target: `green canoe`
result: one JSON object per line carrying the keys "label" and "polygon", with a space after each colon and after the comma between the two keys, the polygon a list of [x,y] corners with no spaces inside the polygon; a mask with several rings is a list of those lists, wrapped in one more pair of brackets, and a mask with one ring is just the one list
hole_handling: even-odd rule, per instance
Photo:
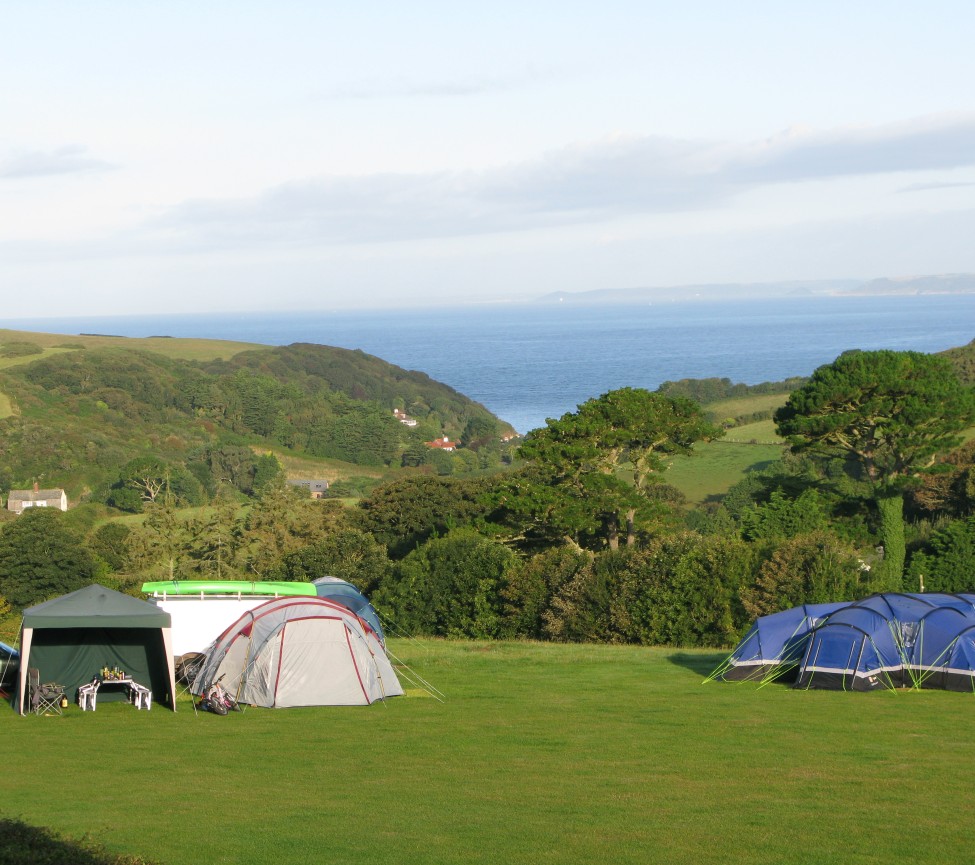
{"label": "green canoe", "polygon": [[316,596],[316,590],[314,584],[303,582],[260,581],[179,581],[146,582],[142,586],[142,593],[161,595],[257,595],[280,596]]}

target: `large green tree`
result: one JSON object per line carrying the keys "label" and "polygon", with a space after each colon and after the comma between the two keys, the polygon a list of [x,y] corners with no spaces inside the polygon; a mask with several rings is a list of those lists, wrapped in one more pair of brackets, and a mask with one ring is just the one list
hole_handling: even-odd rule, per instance
{"label": "large green tree", "polygon": [[94,557],[75,534],[64,523],[63,515],[58,509],[29,508],[13,522],[5,526],[0,538],[0,595],[20,609],[50,598],[85,587],[98,579],[99,570]]}
{"label": "large green tree", "polygon": [[[611,549],[617,547],[620,527],[625,522],[628,544],[634,540],[636,513],[647,504],[646,492],[666,466],[666,458],[676,454],[688,454],[695,442],[724,435],[720,428],[709,422],[698,405],[685,397],[673,397],[634,388],[621,388],[585,402],[576,411],[531,432],[520,450],[521,456],[535,464],[558,501],[554,501],[552,495],[538,497],[551,514],[566,517],[566,536],[590,529],[583,524],[572,525],[568,518],[587,519],[586,514],[598,513],[605,532],[605,541]],[[630,483],[620,482],[628,474]]]}
{"label": "large green tree", "polygon": [[516,554],[499,542],[486,538],[466,527],[431,540],[419,547],[394,566],[389,576],[371,598],[383,617],[405,632],[438,636],[489,639],[499,637],[502,627],[502,601],[500,593],[509,570],[516,566]]}
{"label": "large green tree", "polygon": [[392,558],[402,558],[417,546],[431,537],[468,524],[487,513],[488,506],[480,501],[491,481],[483,479],[456,479],[417,475],[411,475],[377,487],[368,497],[360,502],[358,511],[361,528],[374,536],[377,541],[387,547]]}
{"label": "large green tree", "polygon": [[385,549],[372,535],[356,529],[341,529],[310,545],[284,557],[287,579],[297,581],[312,581],[324,576],[334,576],[350,582],[365,593],[371,592],[389,574],[390,562]]}
{"label": "large green tree", "polygon": [[870,485],[879,516],[879,535],[885,553],[877,588],[901,589],[905,556],[903,505],[904,487],[920,473],[934,468],[960,440],[957,434],[975,421],[975,400],[972,389],[960,383],[949,363],[940,357],[913,352],[879,351],[847,351],[832,363],[818,368],[806,384],[791,394],[786,404],[774,414],[779,434],[788,437],[795,451],[807,450],[825,457],[845,456],[852,470]]}
{"label": "large green tree", "polygon": [[308,497],[307,492],[286,483],[283,477],[277,477],[265,485],[258,500],[251,508],[246,519],[237,556],[238,568],[261,579],[279,579],[285,575],[284,557],[320,541],[344,526],[349,515],[337,501],[312,500]]}

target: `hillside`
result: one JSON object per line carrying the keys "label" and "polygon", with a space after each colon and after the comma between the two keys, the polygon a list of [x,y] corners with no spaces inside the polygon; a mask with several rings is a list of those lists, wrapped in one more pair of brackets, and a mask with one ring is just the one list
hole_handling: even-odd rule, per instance
{"label": "hillside", "polygon": [[970,386],[975,386],[975,339],[967,345],[947,350],[939,354],[948,359],[955,369],[960,380]]}
{"label": "hillside", "polygon": [[[0,330],[0,489],[24,487],[35,481],[64,487],[73,501],[86,494],[102,492],[116,480],[121,466],[138,457],[151,456],[206,481],[199,463],[212,462],[213,449],[241,446],[303,460],[335,461],[368,467],[368,475],[399,466],[410,451],[415,464],[423,459],[424,442],[445,435],[457,441],[473,430],[494,441],[510,429],[482,406],[424,374],[402,369],[363,352],[306,344],[277,347],[209,340],[190,340],[161,337],[138,339],[91,335],[71,337]],[[407,411],[418,423],[412,429],[394,420],[393,408]]]}
{"label": "hillside", "polygon": [[[511,429],[478,404],[422,373],[407,371],[363,352],[309,344],[275,347],[230,341],[157,337],[141,339],[92,334],[73,336],[0,330],[0,490],[25,487],[34,482],[65,487],[73,503],[87,496],[102,501],[124,465],[137,458],[153,456],[185,478],[189,499],[196,480],[207,490],[227,475],[228,454],[242,448],[256,454],[274,454],[290,476],[320,477],[368,486],[398,470],[436,458],[438,472],[476,470],[499,465],[483,448]],[[659,390],[696,399],[730,434],[722,442],[702,448],[701,457],[712,451],[723,467],[720,472],[697,459],[696,469],[712,468],[708,484],[683,475],[693,466],[674,468],[670,480],[686,490],[692,502],[716,495],[756,465],[768,461],[775,435],[751,433],[749,425],[766,422],[802,379],[748,386],[716,378],[665,382]],[[975,383],[975,341],[944,353],[965,382]],[[443,435],[481,447],[481,452],[431,453],[423,443]],[[393,420],[392,408],[404,410],[419,422],[411,429]]]}
{"label": "hillside", "polygon": [[[726,427],[729,431],[723,439],[695,444],[693,458],[677,457],[672,460],[666,476],[667,482],[678,488],[693,506],[719,498],[731,487],[749,474],[765,467],[782,455],[786,445],[777,435],[771,418],[777,408],[784,405],[791,391],[801,386],[806,379],[799,378],[750,386],[725,379],[710,378],[664,382],[658,389],[665,394],[691,397],[704,407],[712,421]],[[960,380],[970,386],[975,385],[975,339],[967,345],[939,353],[953,365]],[[966,441],[975,436],[975,429],[964,434]]]}

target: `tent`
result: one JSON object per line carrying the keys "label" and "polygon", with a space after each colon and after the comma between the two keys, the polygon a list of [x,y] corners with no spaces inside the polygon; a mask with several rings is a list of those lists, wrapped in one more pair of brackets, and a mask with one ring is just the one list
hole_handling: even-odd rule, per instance
{"label": "tent", "polygon": [[851,603],[806,605],[759,618],[725,662],[716,669],[710,678],[769,681],[791,670],[796,670],[796,687],[859,690],[904,687],[939,688],[975,692],[975,594],[919,593],[882,593]]}
{"label": "tent", "polygon": [[892,689],[903,683],[903,659],[897,637],[897,620],[875,608],[877,604],[867,605],[862,603],[848,606],[831,615],[811,634],[800,667],[796,687],[853,690]]}
{"label": "tent", "polygon": [[711,677],[729,681],[771,681],[794,672],[805,651],[810,633],[831,614],[850,604],[845,603],[808,604],[806,605],[759,617],[725,663]]}
{"label": "tent", "polygon": [[381,643],[385,646],[385,638],[378,614],[368,599],[351,583],[333,576],[326,576],[311,581],[318,597],[323,597],[341,604],[347,607],[355,613],[369,625],[378,637]]}
{"label": "tent", "polygon": [[975,625],[971,625],[958,633],[955,639],[949,648],[942,663],[937,676],[931,686],[935,687],[939,686],[949,690],[975,693]]}
{"label": "tent", "polygon": [[[148,603],[95,584],[58,598],[36,605],[24,611],[20,640],[21,651],[17,708],[24,714],[28,668],[38,668],[42,682],[54,681],[63,686],[66,693],[73,695],[79,686],[88,682],[105,666],[123,668],[136,681],[151,689],[154,702],[167,704],[174,709],[175,681],[170,635],[171,621],[169,614]],[[99,696],[99,700],[124,699],[123,694],[106,691]]]}
{"label": "tent", "polygon": [[404,693],[378,637],[366,623],[345,606],[325,598],[288,597],[270,600],[246,612],[207,649],[206,658],[191,686],[192,693],[199,695],[218,680],[241,703],[271,708],[331,705],[367,705],[384,698]]}
{"label": "tent", "polygon": [[19,667],[19,660],[20,654],[18,650],[0,641],[0,689],[5,691],[15,685],[17,680]]}
{"label": "tent", "polygon": [[228,627],[245,612],[275,597],[300,595],[315,597],[315,587],[309,582],[241,581],[180,581],[145,582],[141,590],[148,595],[148,602],[169,614],[172,619],[172,650],[176,656],[202,652]]}
{"label": "tent", "polygon": [[972,632],[975,627],[975,611],[960,609],[954,605],[933,608],[919,620],[914,639],[906,646],[907,654],[906,673],[916,687],[936,688],[969,691],[975,690],[975,668],[972,663],[974,653],[965,651],[972,641]]}

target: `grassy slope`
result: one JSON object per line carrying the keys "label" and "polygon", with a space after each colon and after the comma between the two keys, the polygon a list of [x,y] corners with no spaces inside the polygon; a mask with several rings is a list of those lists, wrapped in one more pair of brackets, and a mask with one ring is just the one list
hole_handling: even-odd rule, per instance
{"label": "grassy slope", "polygon": [[359,477],[382,478],[389,476],[391,470],[375,467],[363,466],[334,459],[310,457],[305,455],[300,456],[273,449],[254,447],[253,450],[258,453],[273,453],[283,468],[287,477],[293,479],[304,479],[327,478],[333,481]]}
{"label": "grassy slope", "polygon": [[696,444],[692,457],[676,457],[664,476],[664,480],[682,491],[690,504],[697,505],[714,496],[719,496],[744,477],[747,472],[760,468],[781,457],[784,446],[775,434],[774,423],[769,420],[741,426],[728,431],[726,438],[712,442]]}
{"label": "grassy slope", "polygon": [[[165,337],[133,338],[114,336],[70,335],[20,331],[0,329],[0,344],[9,341],[30,342],[42,347],[48,354],[72,349],[64,347],[81,345],[90,348],[113,347],[129,347],[157,353],[177,359],[206,361],[220,358],[227,359],[242,351],[269,348],[265,345],[212,339],[169,338]],[[0,359],[0,367],[13,365],[17,363],[28,363],[43,356],[35,354],[13,359]]]}
{"label": "grassy slope", "polygon": [[447,702],[412,696],[367,708],[254,710],[224,718],[155,708],[148,714],[119,703],[101,705],[93,715],[71,707],[63,718],[22,718],[0,711],[5,764],[0,786],[6,812],[79,838],[88,831],[113,852],[140,853],[169,865],[205,862],[294,863],[580,863],[772,863],[958,863],[970,861],[974,832],[966,809],[975,780],[975,738],[969,734],[973,695],[938,692],[873,693],[798,692],[779,686],[700,684],[719,655],[628,647],[458,643],[394,644],[394,649],[447,694]]}
{"label": "grassy slope", "polygon": [[716,418],[736,417],[751,414],[760,411],[772,411],[785,404],[788,394],[755,394],[749,396],[723,400],[707,404],[706,410]]}

